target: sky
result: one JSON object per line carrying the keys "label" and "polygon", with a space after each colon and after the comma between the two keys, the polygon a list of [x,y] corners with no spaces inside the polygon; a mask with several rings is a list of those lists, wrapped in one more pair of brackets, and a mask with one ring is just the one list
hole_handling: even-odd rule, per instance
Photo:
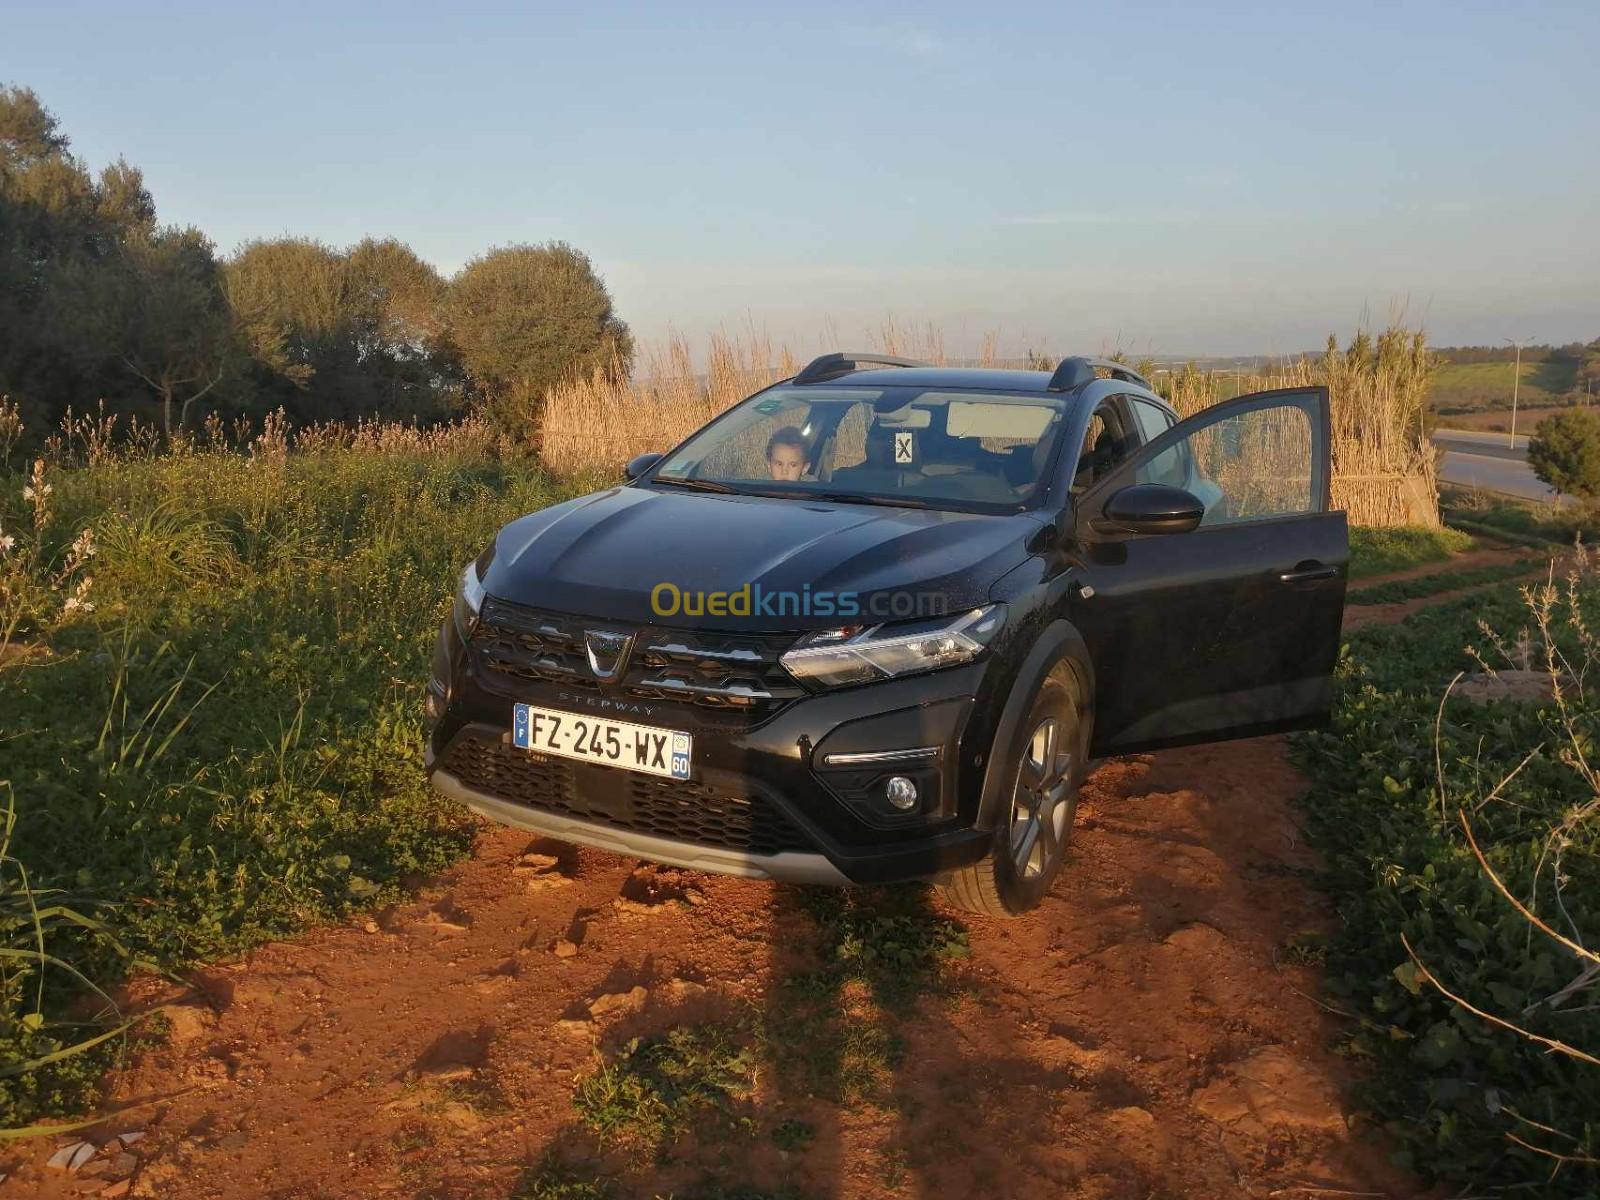
{"label": "sky", "polygon": [[447,274],[491,246],[562,239],[589,253],[640,338],[754,327],[803,351],[881,327],[937,325],[956,354],[997,330],[1001,349],[1187,355],[1291,352],[1402,311],[1441,344],[1590,340],[1600,335],[1600,2],[1441,2],[836,4],[444,4],[399,0],[383,5],[0,1],[0,81],[33,87],[93,168],[121,156],[143,170],[164,222],[201,227],[225,253],[248,239],[295,233],[343,246],[369,235],[398,237]]}

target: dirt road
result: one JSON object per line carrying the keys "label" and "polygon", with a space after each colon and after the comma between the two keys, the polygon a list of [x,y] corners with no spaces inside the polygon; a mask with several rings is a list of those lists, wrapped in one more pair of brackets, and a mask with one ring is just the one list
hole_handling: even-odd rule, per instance
{"label": "dirt road", "polygon": [[[599,1195],[535,1189],[528,1171],[556,1150],[588,1177],[611,1176],[617,1196],[1054,1196],[1082,1198],[1408,1196],[1415,1190],[1374,1141],[1349,1127],[1346,1066],[1329,1051],[1339,1022],[1320,1007],[1317,971],[1284,955],[1296,935],[1326,927],[1332,916],[1304,878],[1314,860],[1300,839],[1290,803],[1305,785],[1272,738],[1109,761],[1087,781],[1071,861],[1050,898],[1030,918],[1001,924],[959,915],[972,955],[943,969],[944,986],[901,997],[846,988],[836,998],[833,1078],[851,1063],[869,1078],[834,1093],[774,1061],[737,1060],[754,1082],[731,1130],[659,1141],[654,1153],[602,1148],[574,1116],[574,1085],[634,1038],[679,1026],[784,1014],[791,982],[816,962],[819,933],[814,908],[799,889],[671,871],[486,827],[473,858],[419,892],[414,902],[347,926],[322,929],[205,972],[187,997],[141,989],[136,1004],[171,1004],[172,1036],[116,1082],[115,1103],[141,1106],[89,1133],[97,1143],[126,1128],[145,1131],[125,1194],[168,1197],[479,1197]],[[92,1195],[101,1186],[43,1164],[59,1143],[17,1151],[0,1198]],[[813,1054],[801,1029],[786,1049],[780,1028],[766,1050]],[[858,892],[850,903],[870,908],[883,893]]]}

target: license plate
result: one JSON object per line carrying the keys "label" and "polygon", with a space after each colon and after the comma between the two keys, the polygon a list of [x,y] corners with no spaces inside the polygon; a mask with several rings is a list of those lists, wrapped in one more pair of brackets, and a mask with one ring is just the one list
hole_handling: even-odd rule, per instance
{"label": "license plate", "polygon": [[596,762],[663,777],[684,780],[691,778],[692,736],[686,732],[614,721],[520,704],[514,705],[513,744],[519,748],[587,762]]}

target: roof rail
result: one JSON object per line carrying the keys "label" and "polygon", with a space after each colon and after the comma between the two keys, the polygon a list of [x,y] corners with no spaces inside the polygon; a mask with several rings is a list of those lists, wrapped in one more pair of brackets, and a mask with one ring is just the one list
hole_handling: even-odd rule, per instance
{"label": "roof rail", "polygon": [[1052,376],[1047,389],[1054,391],[1072,391],[1095,379],[1095,369],[1105,370],[1112,378],[1135,384],[1149,390],[1155,390],[1147,379],[1124,363],[1108,359],[1074,356],[1063,359]]}
{"label": "roof rail", "polygon": [[825,381],[853,372],[863,363],[905,367],[924,367],[932,365],[925,362],[873,352],[846,351],[823,354],[814,359],[793,378],[795,384],[805,384]]}

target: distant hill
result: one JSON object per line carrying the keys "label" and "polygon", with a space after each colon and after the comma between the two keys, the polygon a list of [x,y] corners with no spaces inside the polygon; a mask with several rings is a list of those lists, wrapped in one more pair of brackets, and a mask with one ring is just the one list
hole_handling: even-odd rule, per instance
{"label": "distant hill", "polygon": [[[1440,416],[1511,408],[1514,366],[1511,360],[1496,362],[1443,362],[1436,374],[1430,398],[1430,406]],[[1545,407],[1572,402],[1582,394],[1577,391],[1578,362],[1568,359],[1550,359],[1529,361],[1525,358],[1521,365],[1517,391],[1519,408]]]}

